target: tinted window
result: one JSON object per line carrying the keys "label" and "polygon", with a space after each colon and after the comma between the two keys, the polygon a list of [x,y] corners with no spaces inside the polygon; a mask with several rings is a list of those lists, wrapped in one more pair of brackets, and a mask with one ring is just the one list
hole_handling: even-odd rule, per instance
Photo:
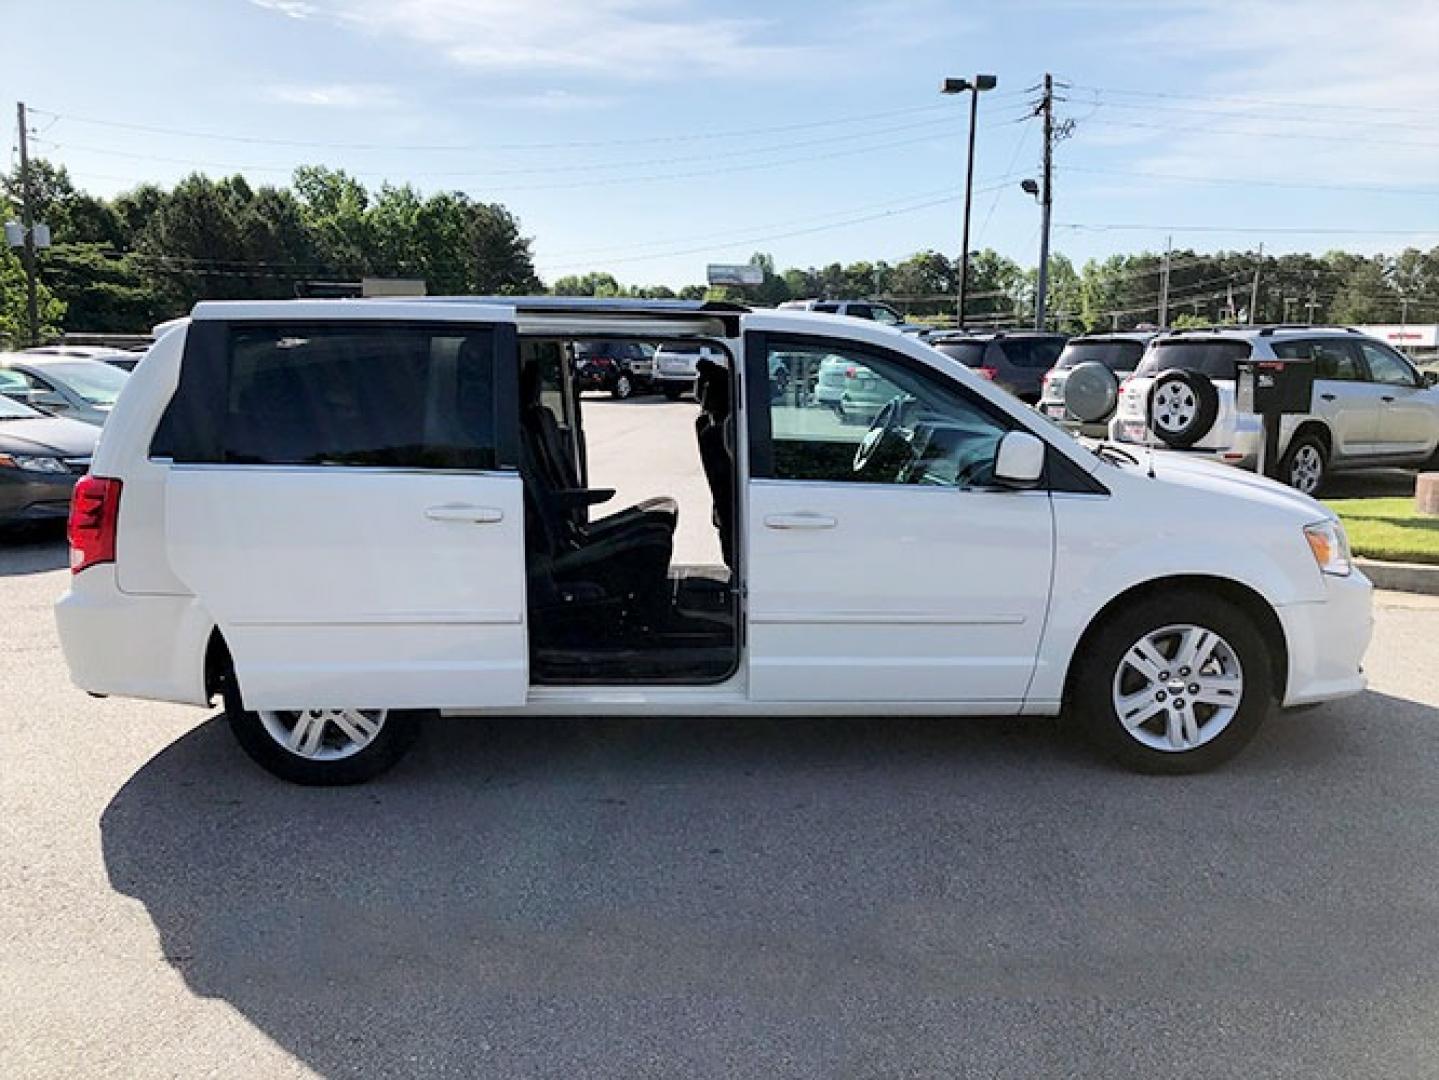
{"label": "tinted window", "polygon": [[978,367],[982,365],[987,346],[987,342],[977,341],[956,341],[952,342],[942,342],[934,346],[938,351],[968,367]]}
{"label": "tinted window", "polygon": [[1375,343],[1367,341],[1359,341],[1359,346],[1362,350],[1369,369],[1371,381],[1392,385],[1414,387],[1418,382],[1409,364],[1388,349]]}
{"label": "tinted window", "polygon": [[1305,359],[1315,361],[1315,378],[1338,381],[1357,381],[1362,377],[1356,354],[1350,342],[1334,339],[1319,339],[1304,341],[1287,341],[1274,344],[1273,349],[1276,356],[1285,359]]}
{"label": "tinted window", "polygon": [[819,371],[812,394],[772,396],[769,405],[770,446],[756,459],[772,461],[770,477],[780,480],[898,484],[967,488],[991,484],[994,455],[1009,423],[936,374],[919,370],[890,355],[867,350],[774,342],[770,348],[768,369],[780,355],[788,365],[805,356],[801,365]]}
{"label": "tinted window", "polygon": [[186,354],[185,365],[198,367],[192,379],[182,372],[181,385],[157,433],[152,452],[182,461],[277,464],[479,469],[495,467],[494,406],[491,333],[460,328],[410,328],[355,324],[319,327],[240,324],[227,335],[219,328],[212,329],[214,353]]}
{"label": "tinted window", "polygon": [[1234,380],[1237,376],[1235,363],[1252,355],[1248,342],[1216,340],[1187,340],[1179,339],[1153,343],[1137,371],[1139,375],[1150,376],[1174,369],[1183,368],[1196,371],[1214,379]]}
{"label": "tinted window", "polygon": [[850,304],[846,308],[844,313],[852,317],[872,320],[874,317],[873,311],[869,305],[855,304]]}
{"label": "tinted window", "polygon": [[838,313],[839,309],[839,305],[835,303],[818,303],[813,306],[814,311],[830,313]]}
{"label": "tinted window", "polygon": [[1063,349],[1065,342],[1060,338],[1002,338],[997,340],[997,344],[1009,363],[1017,367],[1048,370],[1052,367]]}
{"label": "tinted window", "polygon": [[1130,340],[1108,341],[1071,341],[1064,348],[1055,365],[1063,370],[1085,362],[1099,362],[1112,371],[1131,371],[1136,368],[1144,351],[1144,343]]}

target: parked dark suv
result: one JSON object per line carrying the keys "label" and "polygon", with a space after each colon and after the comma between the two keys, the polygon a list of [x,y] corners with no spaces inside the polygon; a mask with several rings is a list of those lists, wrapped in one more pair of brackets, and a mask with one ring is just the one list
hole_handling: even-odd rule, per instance
{"label": "parked dark suv", "polygon": [[951,333],[931,338],[930,344],[944,354],[959,361],[1029,404],[1036,404],[1041,398],[1043,377],[1056,362],[1067,340],[1066,335],[1034,331],[1002,331],[989,333]]}
{"label": "parked dark suv", "polygon": [[636,393],[654,389],[654,347],[646,343],[630,341],[578,341],[573,344],[574,364],[580,390],[601,390],[610,392],[616,398],[625,399]]}

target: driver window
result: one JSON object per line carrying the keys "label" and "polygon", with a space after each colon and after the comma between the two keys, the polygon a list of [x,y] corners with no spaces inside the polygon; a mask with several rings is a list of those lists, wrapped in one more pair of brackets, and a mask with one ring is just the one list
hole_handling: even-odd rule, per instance
{"label": "driver window", "polygon": [[1371,381],[1391,385],[1412,387],[1416,385],[1416,379],[1408,364],[1384,348],[1362,340],[1359,345],[1363,352],[1369,369]]}
{"label": "driver window", "polygon": [[772,340],[766,369],[773,374],[781,364],[790,377],[781,390],[773,380],[769,396],[772,478],[780,480],[924,485],[963,488],[989,486],[998,443],[1011,425],[938,375],[879,352]]}

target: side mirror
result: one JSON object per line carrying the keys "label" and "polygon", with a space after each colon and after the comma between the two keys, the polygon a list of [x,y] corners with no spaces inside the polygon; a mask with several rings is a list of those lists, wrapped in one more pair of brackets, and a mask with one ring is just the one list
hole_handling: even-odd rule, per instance
{"label": "side mirror", "polygon": [[1427,369],[1420,372],[1424,387],[1433,387],[1439,384],[1439,370],[1433,369]]}
{"label": "side mirror", "polygon": [[1010,431],[1003,436],[997,448],[994,467],[994,480],[997,485],[1017,489],[1033,488],[1039,484],[1043,476],[1046,454],[1046,443],[1036,436],[1026,431]]}

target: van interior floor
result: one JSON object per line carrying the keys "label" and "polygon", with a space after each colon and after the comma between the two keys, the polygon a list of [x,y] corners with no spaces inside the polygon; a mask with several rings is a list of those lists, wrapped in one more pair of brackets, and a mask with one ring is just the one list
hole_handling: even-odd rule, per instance
{"label": "van interior floor", "polygon": [[667,574],[668,595],[645,615],[627,608],[580,608],[570,611],[552,608],[544,612],[532,612],[530,678],[535,685],[705,684],[723,681],[732,674],[738,662],[738,611],[730,569],[720,565],[673,565]]}

